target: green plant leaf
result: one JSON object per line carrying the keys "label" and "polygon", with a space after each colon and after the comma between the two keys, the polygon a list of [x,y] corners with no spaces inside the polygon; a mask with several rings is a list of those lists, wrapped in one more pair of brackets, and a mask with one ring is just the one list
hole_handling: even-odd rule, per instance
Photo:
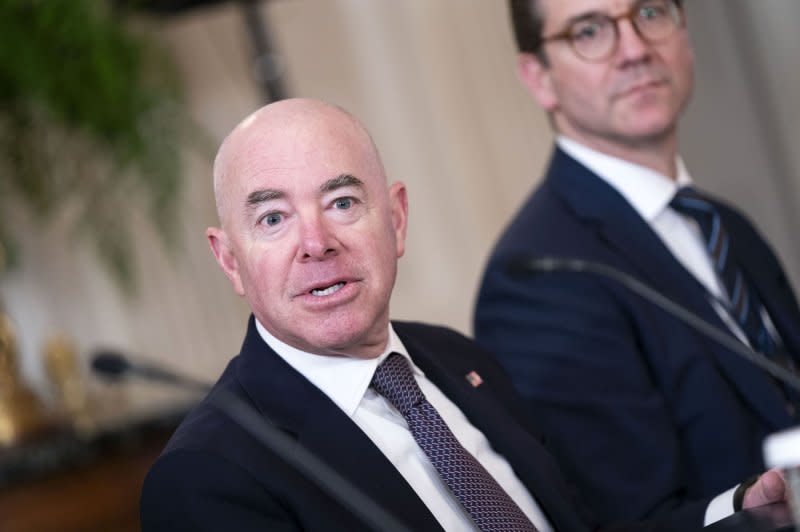
{"label": "green plant leaf", "polygon": [[[16,200],[31,212],[33,219],[46,224],[67,205],[77,206],[74,231],[93,240],[105,264],[126,290],[134,284],[133,250],[125,213],[142,209],[167,243],[173,244],[181,190],[180,145],[188,122],[181,107],[179,79],[168,55],[145,32],[133,30],[123,9],[111,10],[107,3],[96,0],[0,0],[0,210]],[[0,243],[13,250],[13,228],[0,212]]]}

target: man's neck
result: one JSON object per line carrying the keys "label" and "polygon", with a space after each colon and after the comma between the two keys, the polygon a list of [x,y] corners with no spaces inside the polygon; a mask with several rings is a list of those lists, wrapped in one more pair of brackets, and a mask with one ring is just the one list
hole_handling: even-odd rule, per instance
{"label": "man's neck", "polygon": [[644,141],[633,143],[618,142],[606,139],[591,138],[564,132],[560,132],[564,137],[597,151],[653,170],[675,181],[679,172],[676,164],[677,148],[677,140],[674,134],[665,139],[657,141]]}

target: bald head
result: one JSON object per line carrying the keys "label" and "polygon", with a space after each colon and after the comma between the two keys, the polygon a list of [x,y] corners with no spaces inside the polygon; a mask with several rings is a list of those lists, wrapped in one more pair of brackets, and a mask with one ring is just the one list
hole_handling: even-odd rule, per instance
{"label": "bald head", "polygon": [[[241,173],[251,170],[252,162],[260,159],[259,154],[274,146],[293,142],[297,147],[293,151],[297,157],[310,156],[314,146],[322,142],[340,142],[342,150],[355,148],[362,152],[363,160],[369,162],[385,182],[385,173],[376,147],[366,128],[352,115],[340,107],[313,99],[292,98],[269,104],[252,113],[239,123],[223,141],[216,155],[213,168],[214,190],[218,215],[222,227],[226,226],[231,206],[231,189],[236,186],[237,178]],[[283,164],[276,159],[275,164]]]}

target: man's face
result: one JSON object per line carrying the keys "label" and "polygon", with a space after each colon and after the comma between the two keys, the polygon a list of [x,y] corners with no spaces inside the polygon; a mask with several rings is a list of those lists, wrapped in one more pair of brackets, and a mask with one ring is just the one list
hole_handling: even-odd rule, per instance
{"label": "man's face", "polygon": [[[534,55],[522,54],[520,60],[520,76],[542,107],[551,112],[558,132],[606,152],[612,146],[635,146],[674,138],[677,120],[688,100],[693,86],[693,56],[685,27],[678,28],[672,35],[656,43],[649,43],[639,36],[628,19],[618,22],[619,38],[617,48],[609,58],[598,62],[590,62],[578,56],[566,40],[558,40],[545,43],[544,51],[549,65],[543,65]],[[634,5],[641,3],[633,0],[538,0],[544,19],[543,35],[548,36],[561,32],[573,21],[582,16],[593,13],[615,16],[626,12]]]}
{"label": "man's face", "polygon": [[[403,254],[407,211],[405,187],[399,182],[388,188],[380,162],[366,133],[341,112],[318,103],[292,104],[260,117],[237,131],[224,159],[222,230],[210,228],[208,234],[213,251],[238,293],[246,298],[258,320],[277,338],[300,349],[317,354],[368,357],[379,355],[387,340],[389,300],[395,279],[397,258]],[[292,107],[312,106],[312,112],[292,114]]]}

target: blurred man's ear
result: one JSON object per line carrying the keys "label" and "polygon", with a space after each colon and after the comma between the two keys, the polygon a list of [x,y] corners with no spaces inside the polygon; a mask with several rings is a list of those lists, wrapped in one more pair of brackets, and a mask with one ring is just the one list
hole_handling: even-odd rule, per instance
{"label": "blurred man's ear", "polygon": [[396,238],[397,248],[397,256],[400,257],[404,254],[406,233],[407,232],[408,210],[407,192],[405,184],[401,182],[395,182],[390,187],[389,194],[392,222]]}
{"label": "blurred man's ear", "polygon": [[238,269],[238,262],[236,256],[231,248],[228,236],[223,229],[211,227],[206,230],[206,234],[209,244],[217,262],[224,272],[232,284],[235,292],[240,296],[244,296],[244,291],[240,275]]}
{"label": "blurred man's ear", "polygon": [[518,76],[528,91],[543,109],[549,113],[554,111],[558,105],[558,100],[557,95],[553,89],[552,74],[550,68],[542,62],[538,56],[532,53],[518,53],[517,68]]}

